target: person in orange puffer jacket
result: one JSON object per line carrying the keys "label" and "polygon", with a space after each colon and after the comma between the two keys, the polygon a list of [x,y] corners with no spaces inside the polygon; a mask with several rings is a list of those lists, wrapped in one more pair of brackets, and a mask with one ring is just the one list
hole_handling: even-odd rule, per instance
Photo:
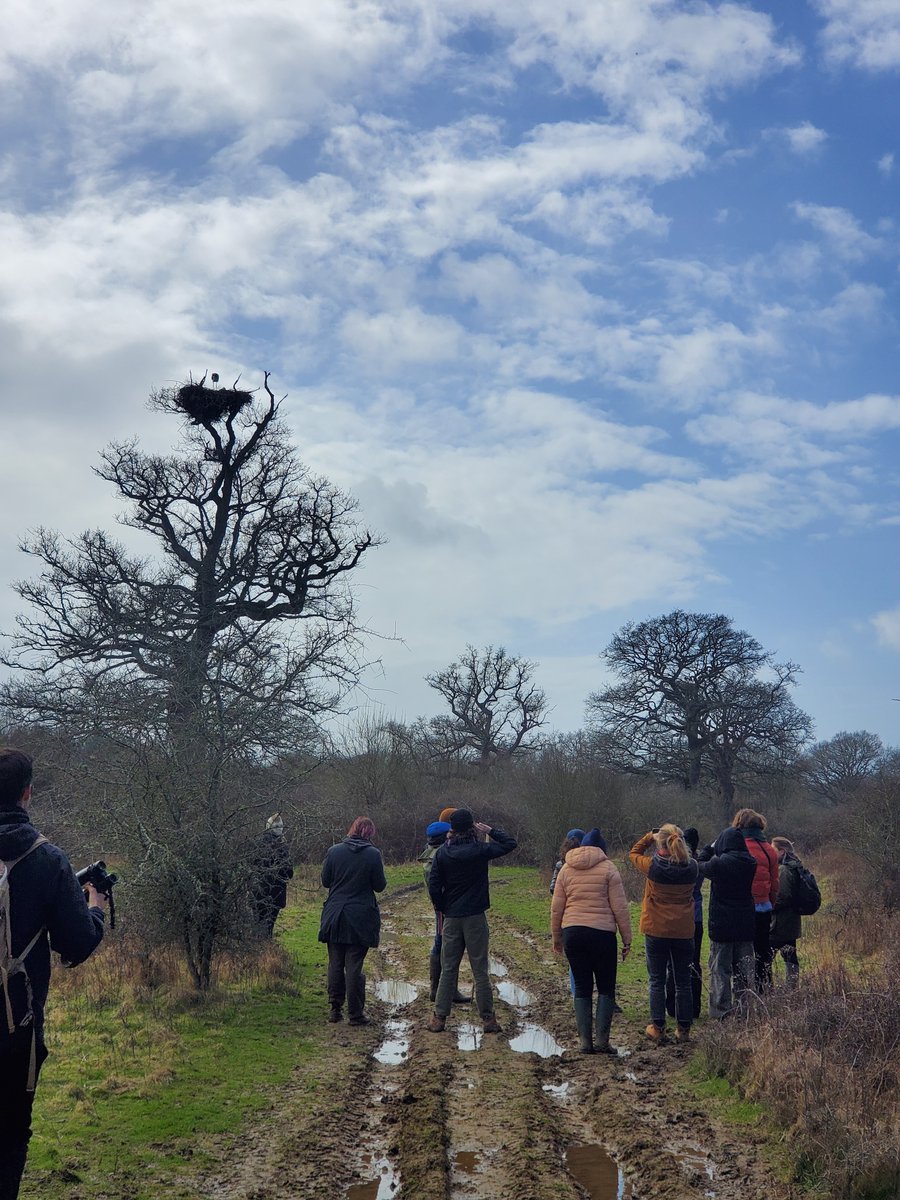
{"label": "person in orange puffer jacket", "polygon": [[771,917],[779,890],[779,868],[777,851],[772,845],[766,833],[767,821],[763,815],[749,808],[743,808],[736,813],[732,822],[733,827],[740,830],[745,838],[746,848],[756,861],[756,869],[752,886],[752,891],[756,915],[754,943],[755,973],[756,991],[761,995],[771,990],[773,954],[770,941]]}

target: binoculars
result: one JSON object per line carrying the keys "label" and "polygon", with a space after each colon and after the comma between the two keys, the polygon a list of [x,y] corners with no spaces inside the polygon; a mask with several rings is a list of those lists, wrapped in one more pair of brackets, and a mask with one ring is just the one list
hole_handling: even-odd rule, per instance
{"label": "binoculars", "polygon": [[115,913],[112,889],[118,879],[117,875],[107,872],[105,861],[99,860],[76,872],[76,878],[82,887],[90,885],[94,887],[96,891],[108,898],[110,909],[110,927],[115,928]]}

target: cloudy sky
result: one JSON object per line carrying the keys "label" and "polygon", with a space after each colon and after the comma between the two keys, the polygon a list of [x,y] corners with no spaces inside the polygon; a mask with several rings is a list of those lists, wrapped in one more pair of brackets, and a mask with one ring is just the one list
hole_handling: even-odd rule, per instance
{"label": "cloudy sky", "polygon": [[363,614],[374,629],[402,640],[372,646],[383,662],[360,702],[400,718],[438,710],[422,676],[449,663],[467,644],[499,643],[536,661],[560,729],[580,726],[585,696],[604,682],[598,654],[621,624],[681,607],[723,612],[804,671],[797,699],[816,719],[818,737],[865,727],[900,743],[900,496],[898,334],[900,0],[708,3],[673,0],[323,0],[7,0],[0,13],[0,396],[3,436],[0,626],[8,628],[18,602],[5,583],[28,570],[15,541],[38,523],[70,533],[114,521],[115,499],[90,470],[103,443],[131,435],[163,448],[175,430],[144,407],[149,389],[209,369],[255,381],[271,370],[305,461],[357,495],[366,521],[387,538],[359,578]]}

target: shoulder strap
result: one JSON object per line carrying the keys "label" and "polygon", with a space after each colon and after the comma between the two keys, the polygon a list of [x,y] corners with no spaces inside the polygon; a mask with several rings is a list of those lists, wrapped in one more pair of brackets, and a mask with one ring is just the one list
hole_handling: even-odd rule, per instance
{"label": "shoulder strap", "polygon": [[38,835],[36,839],[26,851],[17,858],[10,860],[5,860],[6,873],[7,877],[14,866],[15,866],[30,854],[42,844],[48,843],[48,839],[42,835]]}
{"label": "shoulder strap", "polygon": [[[23,951],[16,957],[12,958],[12,938],[10,920],[10,908],[8,900],[2,905],[3,935],[5,943],[5,961],[0,962],[0,985],[4,994],[7,1023],[10,1034],[14,1033],[16,1026],[13,1015],[9,991],[9,978],[23,969],[24,961],[34,948],[44,932],[44,928],[39,929]],[[40,834],[29,848],[15,860],[6,860],[4,871],[0,881],[9,893],[9,876],[13,868],[37,848],[49,840]],[[30,987],[26,976],[26,984],[29,994],[29,1013],[30,1011]]]}

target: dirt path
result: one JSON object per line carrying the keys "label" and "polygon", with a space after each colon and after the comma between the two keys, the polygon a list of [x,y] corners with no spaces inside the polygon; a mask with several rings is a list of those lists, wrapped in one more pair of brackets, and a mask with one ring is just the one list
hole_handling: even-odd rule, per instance
{"label": "dirt path", "polygon": [[[457,1005],[443,1035],[428,1033],[427,959],[431,916],[421,888],[394,894],[385,905],[383,945],[366,959],[373,1024],[363,1029],[322,1025],[327,1054],[298,1067],[290,1089],[272,1098],[272,1107],[234,1148],[220,1147],[227,1162],[194,1193],[217,1200],[497,1200],[575,1200],[579,1197],[621,1200],[781,1200],[789,1195],[755,1155],[750,1132],[716,1125],[671,1084],[671,1066],[691,1053],[687,1048],[644,1046],[641,1022],[619,1018],[612,1039],[623,1050],[620,1057],[578,1055],[565,971],[548,949],[509,919],[492,916],[492,950],[502,1034],[482,1035],[477,1014]],[[640,1013],[637,994],[625,1006]]]}

